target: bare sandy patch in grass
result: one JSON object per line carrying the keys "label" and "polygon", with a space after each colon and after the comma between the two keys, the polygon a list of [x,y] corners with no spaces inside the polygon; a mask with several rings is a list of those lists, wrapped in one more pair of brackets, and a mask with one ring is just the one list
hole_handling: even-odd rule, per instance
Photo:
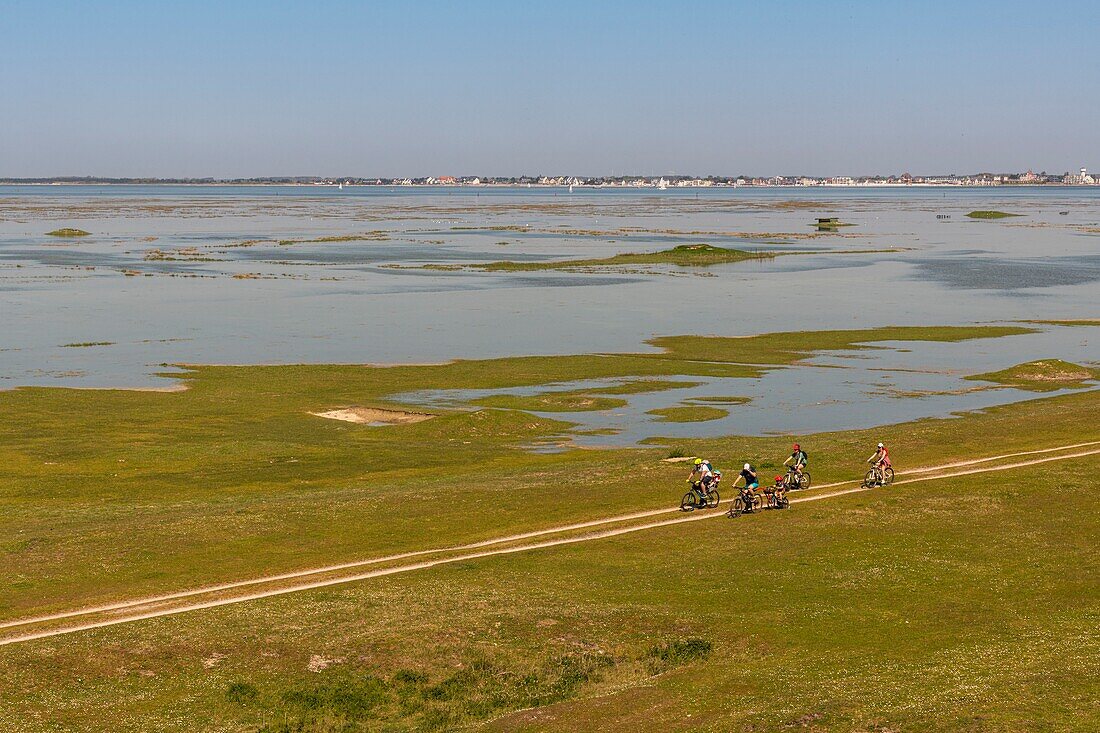
{"label": "bare sandy patch in grass", "polygon": [[395,425],[415,423],[430,419],[435,416],[431,414],[409,412],[367,407],[348,407],[322,412],[311,412],[310,414],[320,417],[331,419],[340,420],[357,424],[382,425]]}

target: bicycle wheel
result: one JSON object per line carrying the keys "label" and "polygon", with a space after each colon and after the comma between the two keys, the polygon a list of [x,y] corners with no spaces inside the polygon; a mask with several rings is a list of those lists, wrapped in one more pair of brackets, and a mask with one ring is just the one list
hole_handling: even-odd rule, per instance
{"label": "bicycle wheel", "polygon": [[706,508],[713,508],[719,505],[720,500],[720,496],[718,490],[712,490],[706,494]]}
{"label": "bicycle wheel", "polygon": [[778,501],[778,508],[785,509],[789,507],[790,501],[788,497],[784,496]]}
{"label": "bicycle wheel", "polygon": [[885,486],[891,484],[894,478],[894,470],[890,467],[886,467],[883,472],[883,482]]}
{"label": "bicycle wheel", "polygon": [[684,496],[681,502],[680,509],[683,511],[693,511],[696,507],[696,496],[693,491],[689,491]]}
{"label": "bicycle wheel", "polygon": [[774,493],[767,493],[767,509],[773,509],[777,508],[777,501],[776,497]]}
{"label": "bicycle wheel", "polygon": [[745,512],[745,504],[743,499],[739,496],[734,499],[731,510],[731,514],[738,515]]}
{"label": "bicycle wheel", "polygon": [[799,488],[804,490],[810,488],[811,482],[811,477],[809,473],[804,471],[800,477],[799,484]]}
{"label": "bicycle wheel", "polygon": [[760,496],[757,494],[753,496],[752,507],[754,511],[760,509],[762,505],[762,501]]}
{"label": "bicycle wheel", "polygon": [[862,485],[863,488],[870,488],[876,485],[878,479],[878,475],[876,469],[872,468],[867,473]]}

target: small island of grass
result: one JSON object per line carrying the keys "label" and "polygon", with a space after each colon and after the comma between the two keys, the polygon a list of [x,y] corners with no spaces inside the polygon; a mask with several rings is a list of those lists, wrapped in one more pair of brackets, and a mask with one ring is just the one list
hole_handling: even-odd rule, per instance
{"label": "small island of grass", "polygon": [[471,269],[486,271],[531,271],[599,267],[641,265],[671,265],[681,267],[706,267],[719,264],[733,263],[753,259],[770,259],[774,257],[773,253],[752,252],[703,244],[692,244],[652,253],[625,253],[603,258],[530,262],[503,261],[469,265]]}
{"label": "small island of grass", "polygon": [[47,236],[60,237],[82,237],[89,236],[90,232],[81,229],[73,228],[60,228],[46,233]]}
{"label": "small island of grass", "polygon": [[966,214],[967,217],[975,219],[983,219],[990,220],[1021,216],[1023,215],[993,210],[975,210]]}
{"label": "small island of grass", "polygon": [[652,379],[629,380],[609,386],[587,390],[588,394],[615,395],[641,394],[674,389],[689,388],[699,386],[701,382],[678,380]]}
{"label": "small island of grass", "polygon": [[1031,320],[1019,321],[1023,323],[1075,327],[1100,326],[1100,319],[1072,319],[1050,320],[1043,320],[1035,319]]}
{"label": "small island of grass", "polygon": [[728,411],[720,408],[702,405],[683,405],[671,407],[654,409],[647,412],[647,414],[658,416],[660,422],[702,422],[720,419],[729,415]]}
{"label": "small island of grass", "polygon": [[728,405],[740,405],[750,403],[752,398],[744,396],[703,396],[689,398],[687,401],[693,404]]}
{"label": "small island of grass", "polygon": [[1057,359],[1046,359],[1017,365],[1000,371],[968,376],[968,380],[992,382],[1019,389],[1042,392],[1070,388],[1082,388],[1087,386],[1090,381],[1100,379],[1100,369],[1075,364]]}
{"label": "small island of grass", "polygon": [[586,393],[569,391],[571,392],[549,392],[533,395],[493,395],[476,400],[472,403],[479,406],[493,408],[519,410],[531,412],[576,412],[599,411],[621,407],[627,404],[626,400],[610,397],[601,397]]}

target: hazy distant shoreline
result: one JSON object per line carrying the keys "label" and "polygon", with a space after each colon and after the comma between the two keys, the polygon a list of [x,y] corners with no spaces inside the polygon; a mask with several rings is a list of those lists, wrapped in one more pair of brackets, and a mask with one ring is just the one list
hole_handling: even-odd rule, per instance
{"label": "hazy distant shoreline", "polygon": [[247,181],[219,180],[215,181],[184,181],[157,179],[119,181],[115,180],[50,180],[0,179],[0,186],[28,186],[41,187],[64,186],[128,187],[149,186],[167,186],[184,188],[241,187],[269,188],[274,187],[319,188],[385,188],[526,189],[530,188],[549,189],[655,189],[659,190],[680,189],[729,188],[731,189],[772,188],[794,189],[939,188],[1096,188],[1099,184],[1053,182],[1035,183],[915,182],[911,183],[885,182],[834,183],[826,182],[809,184],[789,183],[671,183],[664,185],[650,182],[640,183],[528,183],[506,182],[459,183],[417,182],[407,183],[385,182],[363,182],[349,183],[331,182]]}

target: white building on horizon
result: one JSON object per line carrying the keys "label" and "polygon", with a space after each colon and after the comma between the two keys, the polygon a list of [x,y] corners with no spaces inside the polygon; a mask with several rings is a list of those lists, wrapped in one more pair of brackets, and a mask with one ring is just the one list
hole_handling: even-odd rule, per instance
{"label": "white building on horizon", "polygon": [[1067,174],[1063,179],[1063,183],[1069,185],[1092,185],[1096,184],[1096,179],[1087,173],[1087,169],[1082,167],[1079,174]]}

